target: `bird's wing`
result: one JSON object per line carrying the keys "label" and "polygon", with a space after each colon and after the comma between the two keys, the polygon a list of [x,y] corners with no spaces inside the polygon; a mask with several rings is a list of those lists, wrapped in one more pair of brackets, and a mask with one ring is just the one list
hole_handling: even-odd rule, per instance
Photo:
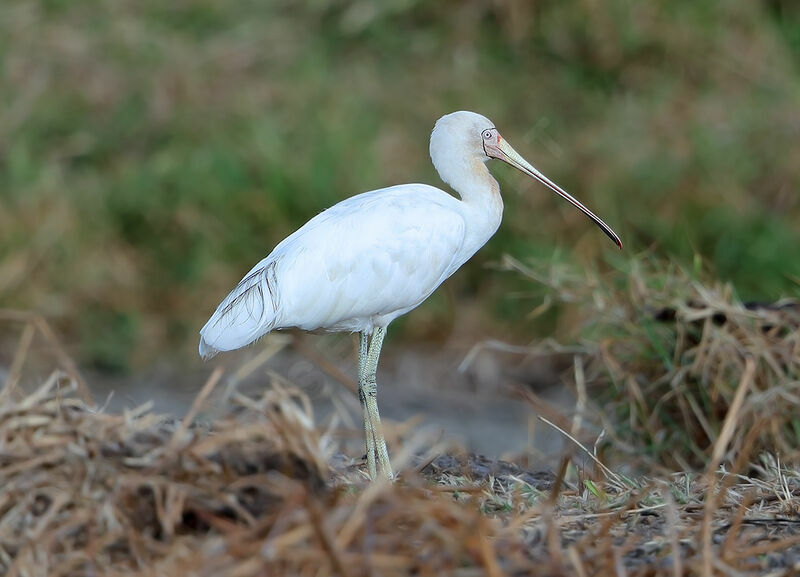
{"label": "bird's wing", "polygon": [[422,185],[402,185],[359,195],[342,202],[317,216],[273,252],[284,257],[277,267],[282,303],[279,322],[281,326],[297,326],[304,329],[359,330],[355,319],[370,319],[415,307],[431,294],[454,270],[451,266],[464,241],[465,223],[458,209],[459,201],[437,189]]}
{"label": "bird's wing", "polygon": [[223,301],[201,331],[200,355],[207,358],[221,351],[233,350],[245,346],[273,329],[296,327],[308,330],[363,330],[373,318],[409,310],[419,304],[455,270],[452,264],[464,241],[465,223],[458,210],[458,201],[442,191],[426,185],[401,185],[352,197],[319,214],[278,245],[271,254],[252,269]]}
{"label": "bird's wing", "polygon": [[207,359],[222,351],[229,351],[245,346],[274,328],[275,314],[280,305],[280,294],[275,271],[277,263],[270,255],[255,266],[224,299],[200,332],[201,336],[199,352],[202,357]]}

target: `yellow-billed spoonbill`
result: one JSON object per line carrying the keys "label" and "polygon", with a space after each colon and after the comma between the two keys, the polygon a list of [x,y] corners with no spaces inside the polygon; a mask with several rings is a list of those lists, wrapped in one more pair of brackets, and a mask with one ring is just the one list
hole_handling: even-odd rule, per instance
{"label": "yellow-billed spoonbill", "polygon": [[621,240],[607,224],[523,159],[503,138],[490,120],[474,112],[460,111],[439,118],[430,138],[430,156],[439,175],[461,198],[425,184],[398,185],[353,196],[320,213],[276,246],[272,253],[254,267],[220,305],[200,332],[199,354],[205,358],[245,346],[273,330],[294,327],[309,330],[359,332],[359,395],[363,411],[369,475],[374,479],[378,473],[393,477],[378,412],[376,374],[380,351],[389,322],[416,307],[490,239],[500,225],[503,209],[499,186],[485,165],[490,158],[500,159],[536,179],[581,210],[621,248]]}

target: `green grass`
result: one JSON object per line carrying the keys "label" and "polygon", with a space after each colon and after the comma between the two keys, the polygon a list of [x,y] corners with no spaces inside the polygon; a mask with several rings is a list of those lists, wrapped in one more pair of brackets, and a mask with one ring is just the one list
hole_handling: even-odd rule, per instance
{"label": "green grass", "polygon": [[[308,3],[234,1],[50,2],[29,0],[3,3],[0,19],[0,306],[34,309],[55,319],[85,360],[111,369],[149,362],[158,354],[193,353],[196,331],[225,292],[278,241],[323,208],[357,192],[403,182],[439,182],[427,157],[427,137],[436,117],[458,108],[474,109],[492,117],[508,139],[539,168],[602,215],[624,238],[627,256],[645,250],[689,264],[699,255],[721,279],[732,281],[743,299],[769,299],[798,292],[800,158],[796,146],[800,104],[800,17],[788,2],[645,3],[617,0],[594,2],[391,2],[378,9],[350,0]],[[499,235],[448,285],[448,291],[415,314],[413,323],[433,327],[456,315],[452,300],[479,299],[498,322],[526,335],[541,334],[566,321],[557,314],[546,323],[519,324],[532,302],[506,296],[521,286],[513,277],[484,269],[504,253],[617,266],[612,246],[588,222],[541,187],[505,167],[495,167],[508,207]]]}

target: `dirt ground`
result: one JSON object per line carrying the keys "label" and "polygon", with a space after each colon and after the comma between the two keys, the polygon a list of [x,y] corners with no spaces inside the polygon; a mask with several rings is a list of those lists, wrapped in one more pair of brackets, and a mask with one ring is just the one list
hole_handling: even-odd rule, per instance
{"label": "dirt ground", "polygon": [[[447,442],[465,451],[501,457],[535,460],[543,466],[554,466],[565,445],[561,434],[540,421],[530,405],[513,394],[517,386],[530,387],[549,402],[569,413],[574,403],[573,397],[562,383],[553,359],[525,359],[523,355],[485,349],[465,360],[471,349],[461,344],[431,348],[388,347],[378,368],[379,406],[386,424],[414,421],[413,431],[426,433],[430,438]],[[136,407],[152,399],[154,411],[179,416],[185,413],[208,375],[218,366],[226,367],[226,376],[214,392],[217,407],[234,390],[249,394],[257,393],[277,378],[301,389],[312,400],[317,421],[323,425],[335,416],[359,438],[361,427],[361,412],[356,395],[348,387],[355,386],[356,366],[350,339],[346,337],[312,335],[303,340],[302,350],[289,345],[260,361],[266,347],[260,345],[220,356],[205,364],[195,364],[191,368],[163,365],[124,379],[87,372],[87,381],[98,403],[108,398],[108,409],[114,411]],[[202,417],[213,419],[215,402],[206,404]],[[256,367],[242,378],[235,375],[250,363]],[[360,450],[357,442],[352,449]]]}

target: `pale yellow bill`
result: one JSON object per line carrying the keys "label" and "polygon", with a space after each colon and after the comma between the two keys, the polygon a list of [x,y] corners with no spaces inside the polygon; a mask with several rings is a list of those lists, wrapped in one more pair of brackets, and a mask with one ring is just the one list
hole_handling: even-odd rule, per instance
{"label": "pale yellow bill", "polygon": [[580,202],[549,179],[540,172],[515,151],[511,145],[501,137],[496,148],[504,156],[499,158],[504,161],[539,181],[583,212],[588,217],[621,249],[623,244],[617,234],[601,219]]}

